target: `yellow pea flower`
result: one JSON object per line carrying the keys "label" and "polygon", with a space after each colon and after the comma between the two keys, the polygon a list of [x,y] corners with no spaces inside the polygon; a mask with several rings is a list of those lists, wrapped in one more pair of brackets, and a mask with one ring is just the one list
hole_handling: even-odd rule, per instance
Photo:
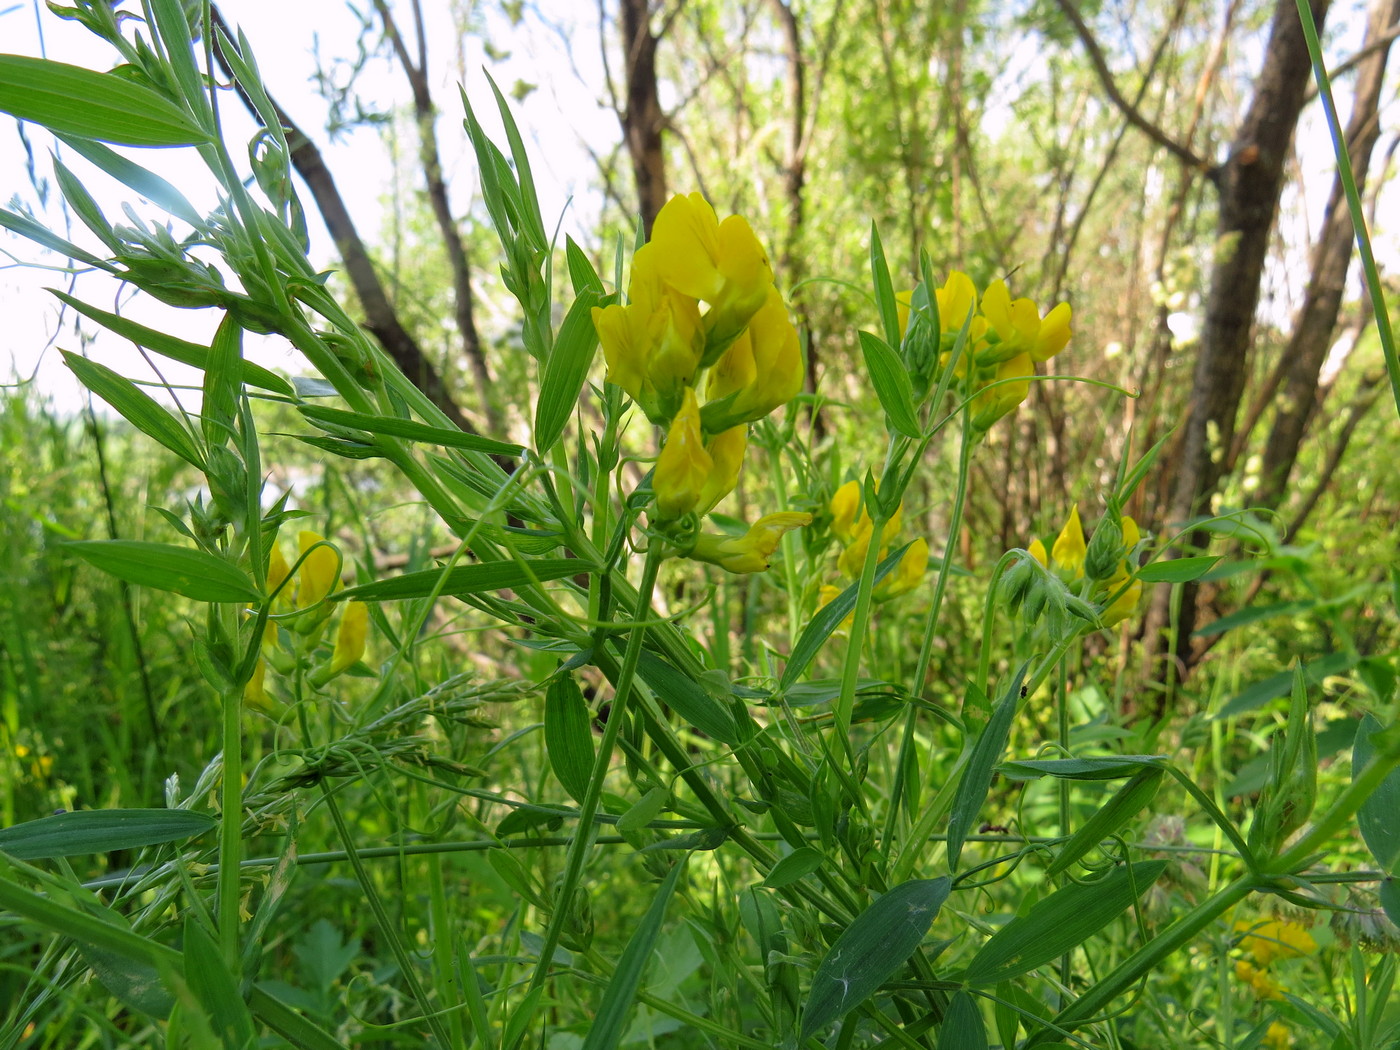
{"label": "yellow pea flower", "polygon": [[992,381],[1013,380],[999,385],[986,387],[975,396],[973,403],[973,425],[976,429],[984,431],[1021,404],[1029,394],[1030,383],[1028,377],[1034,375],[1034,365],[1030,353],[1022,353],[998,363]]}
{"label": "yellow pea flower", "polygon": [[266,693],[265,686],[266,664],[260,656],[256,663],[253,674],[244,687],[243,698],[246,704],[256,709],[266,711],[271,707],[270,699]]}
{"label": "yellow pea flower", "polygon": [[363,602],[352,600],[346,603],[340,622],[328,673],[333,676],[342,672],[358,661],[364,653],[368,629],[368,606]]}
{"label": "yellow pea flower", "polygon": [[[843,588],[829,584],[822,584],[819,590],[817,606],[818,611],[831,603],[842,593]],[[840,631],[849,631],[854,619],[853,611],[845,617],[834,630]]]}
{"label": "yellow pea flower", "polygon": [[1125,550],[1130,552],[1141,541],[1141,532],[1139,527],[1132,517],[1125,515],[1120,518],[1122,534],[1122,543]]}
{"label": "yellow pea flower", "polygon": [[1249,952],[1258,966],[1265,967],[1276,959],[1297,957],[1316,951],[1317,945],[1307,928],[1296,922],[1277,920],[1262,922],[1239,921],[1235,923],[1235,931],[1246,933],[1240,945]]}
{"label": "yellow pea flower", "polygon": [[1263,1038],[1263,1045],[1272,1050],[1288,1050],[1292,1043],[1290,1030],[1280,1022],[1274,1020],[1269,1026]]}
{"label": "yellow pea flower", "polygon": [[862,521],[868,520],[869,515],[864,513],[861,504],[861,485],[855,480],[851,480],[838,487],[829,504],[829,510],[832,516],[831,532],[844,543],[850,543],[854,538],[858,510],[863,512]]}
{"label": "yellow pea flower", "polygon": [[1246,960],[1237,960],[1234,966],[1234,971],[1237,979],[1251,987],[1257,997],[1269,999],[1282,999],[1282,988],[1262,970],[1256,967]]}
{"label": "yellow pea flower", "polygon": [[708,442],[706,449],[712,460],[712,467],[702,487],[696,509],[699,514],[707,513],[735,488],[747,447],[747,426],[739,425],[722,432]]}
{"label": "yellow pea flower", "polygon": [[670,520],[681,517],[695,509],[714,467],[713,459],[704,446],[700,422],[700,412],[693,388],[687,387],[684,392],[681,407],[673,419],[653,474],[653,488],[656,493],[657,520]]}
{"label": "yellow pea flower", "polygon": [[702,533],[688,557],[718,565],[732,573],[752,573],[765,571],[785,532],[808,525],[813,518],[809,513],[783,512],[764,516],[754,523],[743,537],[732,538]]}
{"label": "yellow pea flower", "polygon": [[890,599],[901,596],[914,590],[922,580],[926,571],[929,559],[929,547],[926,539],[919,537],[911,543],[895,568],[876,588],[876,595],[883,599]]}
{"label": "yellow pea flower", "polygon": [[1037,538],[1032,541],[1027,550],[1033,559],[1043,568],[1048,568],[1049,564],[1049,559],[1043,542]]}
{"label": "yellow pea flower", "polygon": [[693,381],[705,345],[698,302],[666,284],[659,273],[657,249],[649,244],[638,250],[633,259],[626,306],[615,304],[591,310],[607,364],[607,379],[626,390],[654,424],[666,425],[678,410],[684,388]]}
{"label": "yellow pea flower", "polygon": [[267,589],[269,594],[277,593],[278,604],[289,604],[290,592],[284,589],[278,594],[279,589],[290,574],[290,568],[283,554],[280,543],[274,538],[271,545],[267,575]]}
{"label": "yellow pea flower", "polygon": [[712,369],[707,385],[706,428],[712,432],[759,419],[791,400],[801,391],[804,369],[798,334],[790,320],[781,294],[770,285],[763,305],[753,316],[747,328],[737,336]]}
{"label": "yellow pea flower", "polygon": [[740,334],[764,303],[773,279],[768,256],[746,220],[734,214],[719,222],[712,206],[698,193],[674,196],[658,213],[652,229],[651,244],[657,251],[657,266],[664,280],[680,292],[710,305],[703,321],[707,340],[704,364],[709,364]]}
{"label": "yellow pea flower", "polygon": [[1032,299],[1024,298],[1012,300],[1004,281],[998,280],[990,284],[982,297],[981,309],[999,342],[985,353],[992,361],[1001,361],[1026,352],[1035,361],[1046,361],[1062,350],[1070,337],[1071,308],[1068,303],[1057,304],[1043,319]]}
{"label": "yellow pea flower", "polygon": [[1052,548],[1051,553],[1056,568],[1064,571],[1074,578],[1082,577],[1085,557],[1087,547],[1076,504],[1072,509],[1066,522]]}
{"label": "yellow pea flower", "polygon": [[[967,274],[959,271],[951,271],[942,288],[934,289],[942,331],[954,334],[960,332],[968,317],[975,309],[977,297],[975,284]],[[969,335],[970,340],[977,340],[985,331],[985,320],[974,317]],[[977,331],[980,319],[982,332]]]}
{"label": "yellow pea flower", "polygon": [[318,603],[334,590],[339,583],[341,561],[335,548],[327,543],[321,535],[313,531],[305,530],[298,533],[299,550],[304,557],[299,570],[299,584],[296,603],[300,610]]}
{"label": "yellow pea flower", "polygon": [[[1135,613],[1142,596],[1142,583],[1135,579],[1124,592],[1104,609],[1099,617],[1104,627],[1113,627]],[[1108,593],[1115,593],[1128,578],[1126,573],[1108,582]]]}

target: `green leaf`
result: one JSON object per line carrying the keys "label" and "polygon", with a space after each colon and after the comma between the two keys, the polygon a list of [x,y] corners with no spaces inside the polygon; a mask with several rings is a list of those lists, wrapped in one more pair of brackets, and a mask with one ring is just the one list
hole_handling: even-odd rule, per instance
{"label": "green leaf", "polygon": [[1210,570],[1221,558],[1214,556],[1196,556],[1157,561],[1143,567],[1136,573],[1137,578],[1144,583],[1154,583],[1163,582],[1176,583],[1187,582],[1198,579]]}
{"label": "green leaf", "polygon": [[688,676],[662,658],[643,649],[639,657],[638,674],[659,700],[672,708],[691,725],[717,740],[733,746],[741,744],[738,730],[733,717],[719,702]]}
{"label": "green leaf", "polygon": [[213,829],[218,822],[210,815],[185,810],[148,809],[109,809],[63,812],[0,829],[0,850],[19,860],[48,859],[132,849],[191,838]]}
{"label": "green leaf", "polygon": [[172,215],[196,227],[203,227],[203,217],[175,186],[160,176],[94,140],[59,134],[58,138],[70,149],[131,189],[159,206]]}
{"label": "green leaf", "polygon": [[1045,874],[1052,877],[1063,872],[1103,841],[1115,834],[1147,806],[1154,799],[1166,769],[1159,766],[1145,766],[1125,782],[1113,796],[1084,823],[1080,828],[1062,847]]}
{"label": "green leaf", "polygon": [[374,434],[498,455],[517,456],[523,454],[524,448],[517,444],[499,441],[458,430],[434,426],[402,418],[360,413],[314,405],[298,405],[299,412],[313,422],[352,428]]}
{"label": "green leaf", "polygon": [[[1234,717],[1254,710],[1290,691],[1293,681],[1293,671],[1286,670],[1252,684],[1225,703],[1213,717],[1219,719]],[[1343,673],[1356,665],[1360,658],[1359,654],[1346,652],[1333,652],[1305,664],[1304,675],[1308,683],[1317,683],[1327,676]]]}
{"label": "green leaf", "polygon": [[489,72],[487,78],[494,96],[510,148],[522,214],[520,228],[530,235],[533,247],[543,252],[549,244],[545,231],[529,160],[529,156],[509,106]]}
{"label": "green leaf", "polygon": [[862,330],[858,334],[866,366],[877,395],[891,427],[900,434],[916,440],[922,436],[914,409],[912,385],[907,369],[896,351],[884,341]]}
{"label": "green leaf", "polygon": [[1251,605],[1216,619],[1193,632],[1193,637],[1213,637],[1235,628],[1278,616],[1290,615],[1306,612],[1316,607],[1318,603],[1313,601],[1294,601],[1261,605]]}
{"label": "green leaf", "polygon": [[[817,611],[794,646],[779,682],[779,692],[785,692],[794,685],[824,645],[831,634],[854,610],[859,590],[859,580],[851,584],[834,599]],[[877,566],[873,584],[878,584],[898,565],[909,545],[905,544],[888,556]]]}
{"label": "green leaf", "polygon": [[987,1050],[988,1044],[984,1023],[973,996],[960,989],[952,997],[939,1032],[938,1050]]}
{"label": "green leaf", "polygon": [[209,141],[208,137],[181,109],[149,88],[119,76],[52,61],[13,54],[0,54],[0,111],[49,128],[55,132],[129,146],[162,147],[197,144]]}
{"label": "green leaf", "polygon": [[572,287],[576,296],[581,295],[586,291],[594,292],[599,297],[604,297],[604,287],[601,279],[596,272],[587,256],[571,237],[566,235],[566,261]]}
{"label": "green leaf", "polygon": [[796,882],[818,870],[825,861],[825,856],[821,851],[812,847],[799,847],[775,864],[763,881],[763,885],[774,889],[778,889]]}
{"label": "green leaf", "polygon": [[1023,663],[1000,701],[993,710],[991,717],[973,747],[949,812],[947,831],[947,851],[950,870],[956,871],[962,847],[986,799],[996,766],[1006,746],[1028,665]]}
{"label": "green leaf", "polygon": [[249,1006],[255,1018],[300,1050],[346,1050],[345,1046],[317,1025],[308,1020],[262,985],[254,985],[249,992]]}
{"label": "green leaf", "polygon": [[1060,779],[1088,781],[1118,779],[1135,775],[1146,765],[1156,765],[1168,758],[1164,755],[1127,755],[1123,756],[1101,756],[1073,759],[1029,760],[1008,761],[1000,766],[998,771],[1009,779],[1018,780],[1035,779],[1047,775]]}
{"label": "green leaf", "polygon": [[65,201],[88,229],[114,254],[122,252],[124,246],[94,199],[80,180],[55,156],[53,162],[55,178]]}
{"label": "green leaf", "polygon": [[224,602],[257,603],[262,597],[242,571],[219,557],[196,549],[152,542],[125,540],[68,541],[63,546],[103,571],[126,581],[176,593],[201,602],[220,603]]}
{"label": "green leaf", "polygon": [[217,945],[193,915],[188,915],[183,926],[184,974],[186,983],[206,1013],[212,1029],[223,1047],[238,1050],[251,1047],[255,1039],[254,1027],[246,1005]]}
{"label": "green leaf", "polygon": [[116,272],[116,267],[62,238],[27,216],[0,208],[0,226],[69,258],[108,272]]}
{"label": "green leaf", "polygon": [[666,909],[684,865],[683,860],[674,866],[663,881],[653,901],[628,942],[608,983],[581,1050],[613,1050],[618,1046],[625,1031],[626,1020],[660,932]]}
{"label": "green leaf", "polygon": [[[1357,811],[1357,823],[1363,839],[1381,869],[1394,876],[1400,863],[1400,786],[1400,769],[1392,770]],[[1354,780],[1373,759],[1377,750],[1372,738],[1383,731],[1381,723],[1369,712],[1361,720],[1357,728],[1353,752],[1352,767]],[[1400,732],[1396,727],[1392,725],[1391,732]]]}
{"label": "green leaf", "polygon": [[204,377],[201,419],[204,438],[208,446],[225,446],[234,435],[234,422],[237,411],[238,397],[242,389],[242,329],[231,314],[226,313],[215,334]]}
{"label": "green leaf", "polygon": [[425,570],[346,588],[331,595],[332,600],[385,601],[424,597],[436,593],[447,596],[466,595],[516,588],[596,571],[589,563],[579,559],[538,559],[521,562],[505,561],[458,566],[448,570]]}
{"label": "green leaf", "polygon": [[603,300],[598,293],[587,290],[579,293],[568,313],[545,363],[537,402],[535,428],[535,447],[542,457],[559,440],[580,399],[598,344],[598,339],[590,311]]}
{"label": "green leaf", "polygon": [[[48,289],[57,298],[83,315],[121,336],[162,356],[202,370],[206,369],[211,352],[209,348],[168,335],[87,304],[57,289]],[[246,382],[283,395],[292,396],[293,388],[286,380],[262,367],[245,361],[243,365],[243,377]]]}
{"label": "green leaf", "polygon": [[1379,901],[1384,912],[1393,924],[1400,928],[1400,878],[1390,876],[1382,880],[1378,892]]}
{"label": "green leaf", "polygon": [[1019,976],[1070,952],[1115,919],[1158,879],[1168,862],[1156,860],[1116,866],[1106,877],[1088,883],[1072,883],[1035,904],[1026,915],[1014,918],[979,949],[961,979],[969,985],[986,986]]}
{"label": "green leaf", "polygon": [[646,827],[664,811],[669,800],[669,793],[665,787],[656,786],[651,788],[635,803],[628,808],[618,819],[616,826],[619,833],[628,834],[641,830]]}
{"label": "green leaf", "polygon": [[931,880],[911,880],[891,888],[854,919],[829,950],[816,971],[802,1017],[800,1043],[862,1004],[905,963],[919,946],[950,891],[952,881],[946,876]]}
{"label": "green leaf", "polygon": [[544,736],[548,760],[552,771],[568,793],[580,803],[587,791],[595,756],[589,708],[570,671],[563,671],[553,679],[546,690],[544,709]]}
{"label": "green leaf", "polygon": [[897,304],[883,246],[876,226],[872,221],[870,237],[870,264],[876,304],[885,334],[885,341],[888,345],[897,346],[902,342],[903,333],[899,330]]}
{"label": "green leaf", "polygon": [[81,942],[75,942],[78,953],[104,988],[130,1009],[162,1021],[167,1019],[174,1004],[174,997],[162,982],[160,973],[155,966],[120,956],[106,950]]}
{"label": "green leaf", "polygon": [[64,361],[84,386],[103,399],[135,427],[199,469],[204,470],[204,458],[195,440],[176,418],[132,382],[111,369],[69,351],[62,351]]}

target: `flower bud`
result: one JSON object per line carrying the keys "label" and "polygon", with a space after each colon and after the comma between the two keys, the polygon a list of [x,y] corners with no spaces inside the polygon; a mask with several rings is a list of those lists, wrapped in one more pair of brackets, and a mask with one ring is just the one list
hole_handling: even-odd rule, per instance
{"label": "flower bud", "polygon": [[1084,561],[1084,575],[1091,580],[1105,580],[1114,575],[1121,563],[1123,531],[1117,518],[1111,512],[1100,519],[1087,545]]}

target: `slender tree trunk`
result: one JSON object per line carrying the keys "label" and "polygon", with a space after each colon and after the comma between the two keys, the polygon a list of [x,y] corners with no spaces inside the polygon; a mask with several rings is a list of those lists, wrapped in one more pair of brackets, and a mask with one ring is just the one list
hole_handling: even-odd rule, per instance
{"label": "slender tree trunk", "polygon": [[[339,251],[348,277],[365,312],[365,327],[374,335],[395,364],[423,393],[463,430],[469,433],[477,432],[450,395],[442,378],[411,334],[403,327],[378,275],[329,169],[315,144],[272,99],[290,149],[292,165],[308,187]],[[233,38],[216,8],[211,11],[212,23]],[[217,43],[214,51],[226,75],[233,77]],[[254,118],[260,120],[249,98],[239,93]]]}
{"label": "slender tree trunk", "polygon": [[[1294,0],[1278,0],[1252,101],[1218,176],[1219,198],[1215,255],[1183,440],[1179,474],[1171,509],[1176,521],[1209,512],[1222,478],[1224,461],[1235,433],[1236,418],[1245,383],[1265,259],[1285,177],[1285,165],[1310,76],[1310,61]],[[1174,654],[1187,669],[1191,663],[1191,635],[1196,623],[1196,586],[1184,585]],[[1330,0],[1311,0],[1312,15],[1321,28]],[[1203,546],[1206,535],[1192,535],[1189,546]]]}
{"label": "slender tree trunk", "polygon": [[667,194],[662,136],[666,121],[660,104],[655,63],[658,38],[651,30],[649,0],[620,0],[622,33],[625,55],[626,103],[619,116],[637,187],[638,201],[645,232],[649,238],[655,217],[666,201]]}
{"label": "slender tree trunk", "polygon": [[[1307,427],[1319,401],[1318,378],[1333,338],[1354,244],[1354,230],[1339,176],[1334,181],[1313,259],[1311,279],[1282,360],[1283,391],[1263,453],[1260,485],[1254,499],[1266,507],[1275,508],[1281,503]],[[1389,51],[1389,41],[1367,54],[1359,63],[1352,111],[1345,134],[1357,188],[1365,187],[1371,157],[1380,133],[1378,109]],[[1373,0],[1369,14],[1366,43],[1377,41],[1400,16],[1400,0]]]}
{"label": "slender tree trunk", "polygon": [[446,250],[453,278],[455,319],[464,356],[476,382],[483,411],[493,434],[504,434],[504,422],[493,395],[493,382],[475,323],[470,267],[457,222],[452,213],[442,169],[435,131],[436,110],[431,96],[427,74],[427,49],[420,0],[413,0],[412,7],[416,34],[417,58],[412,57],[385,1],[376,0],[375,6],[411,88],[419,137],[419,156],[433,213]]}

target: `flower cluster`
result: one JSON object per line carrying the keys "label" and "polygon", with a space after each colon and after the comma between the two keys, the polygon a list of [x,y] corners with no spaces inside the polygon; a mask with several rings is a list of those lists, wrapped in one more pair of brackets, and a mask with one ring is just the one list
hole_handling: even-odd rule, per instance
{"label": "flower cluster", "polygon": [[[864,501],[860,484],[852,479],[837,489],[829,504],[831,517],[830,530],[843,547],[837,567],[844,576],[853,579],[859,577],[873,538],[874,522]],[[874,589],[876,599],[896,598],[913,590],[924,576],[929,558],[929,547],[925,538],[919,537],[910,543],[897,565]],[[897,536],[902,526],[902,504],[884,525],[880,535],[878,557],[884,559],[891,543]],[[824,606],[841,593],[841,587],[834,585],[822,585],[819,604]]]}
{"label": "flower cluster", "polygon": [[1307,928],[1296,922],[1273,919],[1260,922],[1242,920],[1235,923],[1235,931],[1242,934],[1240,946],[1249,957],[1236,960],[1234,970],[1237,979],[1250,986],[1256,996],[1262,999],[1282,999],[1282,988],[1266,971],[1275,960],[1299,957],[1314,951],[1318,946]]}
{"label": "flower cluster", "polygon": [[799,342],[764,250],[746,220],[736,214],[721,221],[700,193],[674,196],[658,213],[650,240],[634,254],[626,304],[593,309],[593,317],[607,364],[607,379],[623,388],[654,424],[667,430],[651,481],[655,499],[651,517],[685,555],[738,572],[763,572],[783,533],[809,523],[810,514],[786,513],[763,516],[740,538],[698,534],[697,522],[735,487],[747,447],[747,426],[794,398],[802,387],[804,367]]}
{"label": "flower cluster", "polygon": [[1131,517],[1108,514],[1101,519],[1087,544],[1076,504],[1047,554],[1044,543],[1036,538],[1027,550],[1042,568],[1052,569],[1068,584],[1079,590],[1086,580],[1091,584],[1091,595],[1104,601],[1098,618],[1104,627],[1114,626],[1133,614],[1141,598],[1143,585],[1133,575],[1134,562],[1132,556],[1141,538],[1139,527]]}
{"label": "flower cluster", "polygon": [[[1042,316],[1034,302],[1027,298],[1012,299],[1004,280],[992,281],[979,299],[974,281],[966,274],[955,270],[934,293],[941,330],[936,359],[945,366],[963,327],[967,327],[967,341],[955,367],[955,375],[967,381],[973,397],[973,426],[983,432],[1026,399],[1036,364],[1047,362],[1064,348],[1070,337],[1071,307],[1062,301]],[[900,332],[907,332],[906,341],[917,340],[921,325],[908,325],[916,294],[911,291],[898,297]],[[914,359],[930,356],[915,349]]]}
{"label": "flower cluster", "polygon": [[[302,661],[316,653],[329,620],[335,612],[334,604],[325,600],[341,587],[342,557],[338,549],[316,532],[305,530],[298,533],[299,563],[295,580],[278,542],[273,540],[269,554],[267,582],[274,618],[268,620],[262,643],[262,653],[244,692],[245,701],[259,710],[272,711],[277,708],[265,690],[267,664],[283,674],[292,673]],[[311,667],[309,681],[319,687],[350,668],[363,657],[368,631],[368,608],[363,602],[347,601],[341,613],[331,653]]]}

